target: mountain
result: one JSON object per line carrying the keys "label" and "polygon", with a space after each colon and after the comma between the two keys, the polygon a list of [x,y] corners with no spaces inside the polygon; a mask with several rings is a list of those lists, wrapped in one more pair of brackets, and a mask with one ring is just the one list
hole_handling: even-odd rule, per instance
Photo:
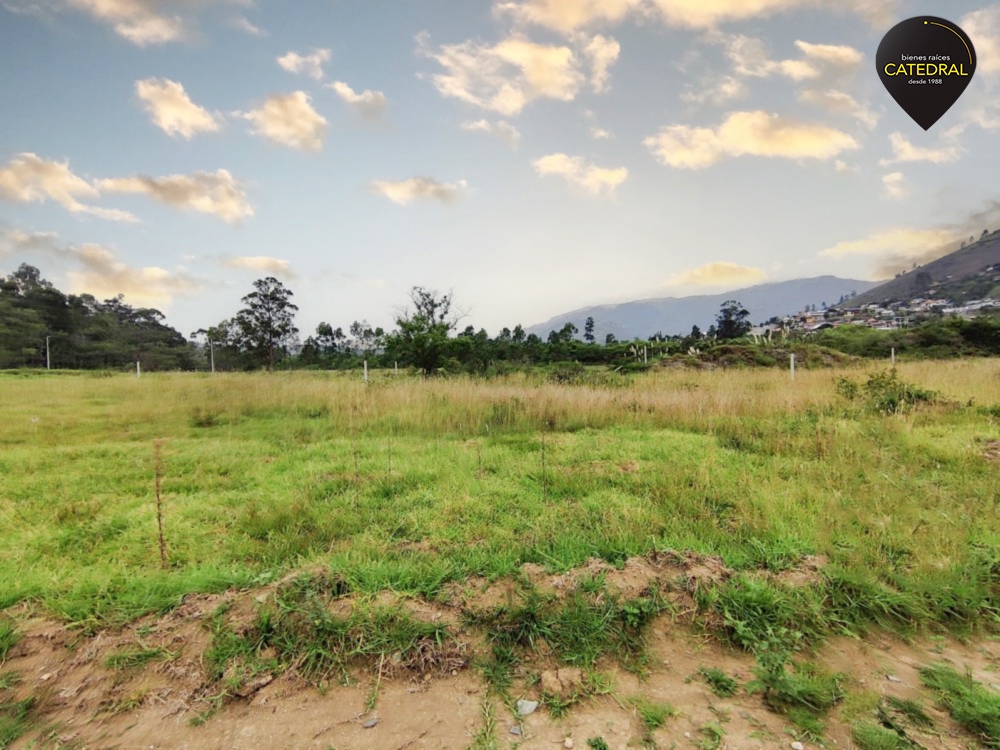
{"label": "mountain", "polygon": [[989,295],[998,284],[993,280],[1000,272],[987,274],[986,269],[993,267],[1000,268],[1000,229],[981,238],[965,247],[903,274],[853,299],[848,303],[851,307],[875,303],[907,302],[915,298],[949,299],[957,303]]}
{"label": "mountain", "polygon": [[610,333],[620,340],[644,339],[658,332],[668,335],[685,335],[696,325],[704,332],[713,324],[720,307],[725,301],[735,299],[750,312],[752,322],[759,323],[776,316],[784,316],[800,311],[808,305],[835,304],[842,296],[856,291],[859,295],[875,286],[876,282],[822,276],[816,278],[770,283],[718,294],[697,296],[657,298],[611,305],[587,307],[569,312],[528,328],[526,333],[534,333],[545,339],[550,331],[559,329],[571,321],[582,334],[586,318],[592,316],[595,321],[595,335],[600,342]]}

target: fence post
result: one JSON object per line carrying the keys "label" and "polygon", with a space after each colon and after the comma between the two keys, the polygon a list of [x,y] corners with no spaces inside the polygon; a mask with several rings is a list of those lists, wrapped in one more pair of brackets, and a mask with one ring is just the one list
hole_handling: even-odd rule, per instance
{"label": "fence post", "polygon": [[141,372],[140,363],[137,359],[136,364],[136,376],[138,379],[141,375]]}
{"label": "fence post", "polygon": [[896,365],[896,351],[894,347],[891,350],[891,360],[893,369]]}
{"label": "fence post", "polygon": [[368,383],[368,369],[367,360],[364,360],[364,374],[363,379],[365,383]]}
{"label": "fence post", "polygon": [[795,355],[793,352],[790,356],[790,376],[792,381],[796,380],[795,379]]}

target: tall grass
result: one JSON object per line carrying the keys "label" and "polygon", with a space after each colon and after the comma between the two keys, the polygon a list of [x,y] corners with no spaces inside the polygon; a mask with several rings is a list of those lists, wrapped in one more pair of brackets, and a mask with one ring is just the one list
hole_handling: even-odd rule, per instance
{"label": "tall grass", "polygon": [[[901,379],[940,393],[947,402],[889,416],[863,410],[836,395],[837,372],[801,371],[793,384],[786,373],[771,371],[666,371],[602,380],[602,386],[558,385],[525,373],[497,380],[409,378],[374,372],[367,387],[354,374],[304,373],[11,378],[2,381],[0,437],[0,609],[22,599],[37,599],[63,618],[93,624],[174,606],[185,593],[266,582],[295,567],[319,562],[330,567],[362,593],[387,588],[434,597],[449,580],[510,575],[528,561],[563,570],[595,556],[614,562],[659,548],[719,555],[736,570],[780,572],[796,566],[804,555],[827,556],[822,584],[797,593],[743,578],[702,602],[728,618],[732,632],[756,610],[775,627],[802,622],[854,632],[874,622],[907,627],[935,621],[969,628],[996,616],[999,474],[983,454],[1000,436],[1000,362],[980,361],[902,364]],[[162,492],[170,541],[169,570],[160,570],[150,440],[164,438]]]}

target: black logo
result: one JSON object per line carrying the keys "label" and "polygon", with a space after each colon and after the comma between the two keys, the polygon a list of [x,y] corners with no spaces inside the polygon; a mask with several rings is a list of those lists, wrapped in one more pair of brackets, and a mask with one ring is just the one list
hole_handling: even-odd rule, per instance
{"label": "black logo", "polygon": [[926,16],[920,16],[903,21],[892,28],[885,36],[879,46],[876,56],[876,64],[879,77],[890,94],[906,113],[925,130],[933,126],[958,99],[970,83],[976,67],[976,53],[971,41],[965,32],[953,23],[941,18]]}

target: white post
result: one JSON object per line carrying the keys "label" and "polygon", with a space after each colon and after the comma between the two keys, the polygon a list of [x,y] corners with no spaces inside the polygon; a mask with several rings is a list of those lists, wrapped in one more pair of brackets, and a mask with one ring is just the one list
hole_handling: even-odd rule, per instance
{"label": "white post", "polygon": [[209,339],[210,351],[210,360],[211,372],[213,373],[215,372],[214,361],[214,345],[211,339]]}
{"label": "white post", "polygon": [[795,355],[794,353],[790,355],[790,372],[791,380],[795,380]]}
{"label": "white post", "polygon": [[394,369],[395,375],[399,376],[398,375],[398,362],[394,362]]}
{"label": "white post", "polygon": [[643,354],[644,360],[644,364],[648,364],[648,347],[644,346],[644,350]]}
{"label": "white post", "polygon": [[891,357],[892,367],[895,367],[896,363],[896,357],[895,348],[893,347],[891,351]]}
{"label": "white post", "polygon": [[139,378],[141,374],[140,363],[137,359],[136,364],[136,377]]}
{"label": "white post", "polygon": [[364,360],[364,382],[367,383],[368,381],[368,371],[367,360]]}
{"label": "white post", "polygon": [[50,350],[49,345],[49,341],[50,337],[46,335],[46,369],[51,370]]}

